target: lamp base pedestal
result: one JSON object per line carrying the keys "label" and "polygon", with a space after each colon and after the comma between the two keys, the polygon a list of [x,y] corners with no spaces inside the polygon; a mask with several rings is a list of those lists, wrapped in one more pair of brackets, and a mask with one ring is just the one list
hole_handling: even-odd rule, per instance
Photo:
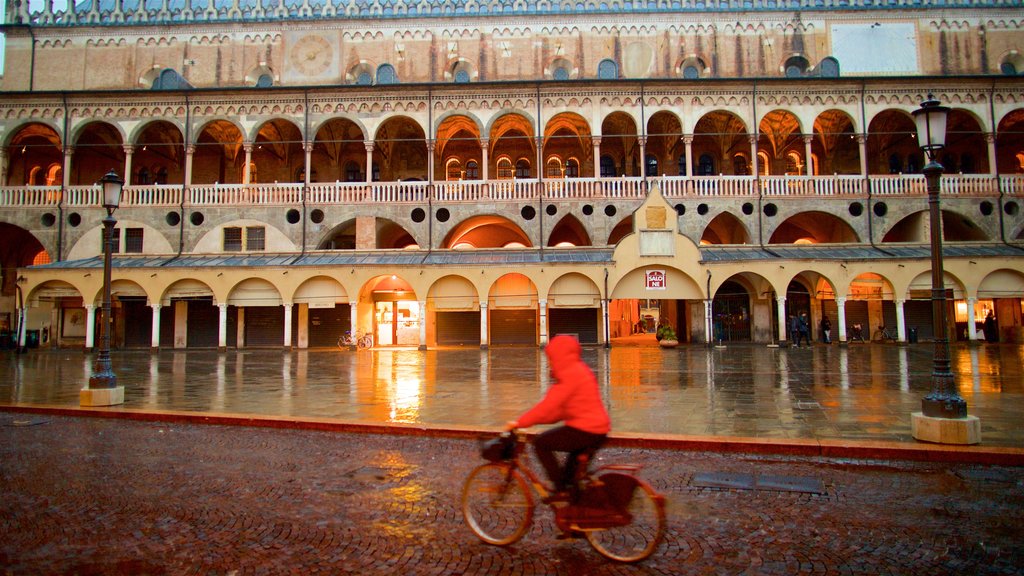
{"label": "lamp base pedestal", "polygon": [[94,407],[120,405],[124,403],[124,386],[118,386],[113,388],[84,388],[80,390],[80,407]]}
{"label": "lamp base pedestal", "polygon": [[963,418],[945,418],[924,416],[922,412],[913,412],[912,417],[912,435],[916,440],[935,443],[946,444],[973,445],[981,442],[981,432],[980,419],[975,416],[967,416]]}

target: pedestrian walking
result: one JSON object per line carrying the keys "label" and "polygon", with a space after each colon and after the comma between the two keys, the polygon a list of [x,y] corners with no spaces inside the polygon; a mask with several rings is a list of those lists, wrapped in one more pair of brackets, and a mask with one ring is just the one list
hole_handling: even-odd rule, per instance
{"label": "pedestrian walking", "polygon": [[827,316],[823,316],[821,323],[823,342],[827,344],[831,344],[831,321]]}
{"label": "pedestrian walking", "polygon": [[798,318],[798,328],[797,345],[799,348],[801,340],[805,342],[807,346],[810,346],[809,329],[809,323],[806,312],[801,312]]}
{"label": "pedestrian walking", "polygon": [[799,346],[799,325],[797,317],[792,314],[789,317],[789,337],[794,347],[795,346]]}

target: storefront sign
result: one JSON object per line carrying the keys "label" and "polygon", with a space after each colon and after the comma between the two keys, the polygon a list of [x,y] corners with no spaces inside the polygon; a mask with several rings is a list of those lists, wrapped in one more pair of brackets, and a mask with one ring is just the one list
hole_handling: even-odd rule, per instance
{"label": "storefront sign", "polygon": [[664,270],[647,270],[645,273],[645,287],[649,290],[666,290],[667,286],[666,282],[667,278]]}

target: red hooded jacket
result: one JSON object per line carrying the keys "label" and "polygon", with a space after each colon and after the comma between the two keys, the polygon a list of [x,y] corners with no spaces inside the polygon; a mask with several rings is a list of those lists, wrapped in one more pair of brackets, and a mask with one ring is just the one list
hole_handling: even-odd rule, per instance
{"label": "red hooded jacket", "polygon": [[542,400],[518,419],[517,427],[524,428],[539,424],[550,424],[564,421],[567,426],[595,434],[607,434],[610,430],[610,420],[602,400],[594,372],[580,359],[581,347],[575,338],[565,335],[559,335],[552,338],[545,349],[548,358],[552,376],[554,380]]}

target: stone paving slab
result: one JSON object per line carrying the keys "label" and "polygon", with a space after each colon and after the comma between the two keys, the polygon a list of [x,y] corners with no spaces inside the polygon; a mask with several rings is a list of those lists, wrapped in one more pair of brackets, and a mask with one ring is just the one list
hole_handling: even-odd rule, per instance
{"label": "stone paving slab", "polygon": [[[689,451],[658,448],[610,447],[599,453],[600,462],[636,462],[644,465],[643,476],[668,497],[669,530],[665,541],[653,557],[639,565],[625,566],[605,561],[580,540],[557,541],[550,513],[542,508],[524,541],[501,549],[480,543],[463,524],[457,502],[462,480],[479,461],[477,440],[422,434],[382,434],[80,417],[34,412],[0,413],[0,563],[4,574],[224,574],[498,575],[665,574],[1020,574],[1024,570],[1024,467]],[[820,479],[822,494],[698,487],[693,478],[709,473]]]}

